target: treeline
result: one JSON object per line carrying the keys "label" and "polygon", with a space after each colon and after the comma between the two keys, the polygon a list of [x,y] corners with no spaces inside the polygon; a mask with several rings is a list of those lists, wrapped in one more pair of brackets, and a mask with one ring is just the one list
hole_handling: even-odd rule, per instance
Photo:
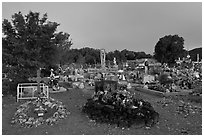
{"label": "treeline", "polygon": [[196,48],[189,51],[189,55],[191,56],[192,61],[197,61],[197,54],[199,54],[199,61],[201,61],[202,57],[202,47],[198,48]]}
{"label": "treeline", "polygon": [[[66,52],[61,63],[62,65],[67,64],[73,63],[82,64],[90,64],[88,65],[99,64],[100,62],[100,49],[95,49],[87,47],[79,49],[70,49],[70,50]],[[152,55],[148,54],[147,54],[144,52],[140,52],[130,51],[126,49],[125,49],[121,51],[118,50],[112,51],[106,53],[106,60],[109,61],[113,61],[114,57],[116,58],[116,62],[119,64],[126,61],[127,60],[132,60],[144,58],[152,58]]]}

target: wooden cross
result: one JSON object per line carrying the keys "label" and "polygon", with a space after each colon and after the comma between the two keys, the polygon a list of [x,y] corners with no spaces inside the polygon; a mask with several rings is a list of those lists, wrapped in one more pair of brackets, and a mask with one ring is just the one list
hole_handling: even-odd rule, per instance
{"label": "wooden cross", "polygon": [[43,78],[40,77],[41,71],[41,69],[38,69],[37,72],[37,77],[27,79],[30,81],[36,81],[37,83],[37,91],[39,94],[40,90],[40,82],[42,81],[46,81],[49,79],[45,77]]}

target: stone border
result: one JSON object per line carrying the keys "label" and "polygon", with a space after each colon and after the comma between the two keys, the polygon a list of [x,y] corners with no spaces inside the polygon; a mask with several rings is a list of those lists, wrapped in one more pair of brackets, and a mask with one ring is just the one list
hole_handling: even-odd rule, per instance
{"label": "stone border", "polygon": [[147,89],[138,87],[135,87],[135,91],[136,89],[137,91],[149,94],[154,95],[161,97],[164,97],[165,95],[165,93],[154,90]]}
{"label": "stone border", "polygon": [[185,90],[177,92],[172,92],[166,93],[154,90],[148,89],[137,87],[134,88],[134,89],[140,92],[147,93],[148,94],[155,95],[161,97],[175,96],[178,95],[187,95],[193,91],[191,90]]}
{"label": "stone border", "polygon": [[62,87],[60,87],[60,90],[54,91],[50,89],[52,88],[49,88],[49,93],[53,93],[66,92],[68,90],[66,88]]}
{"label": "stone border", "polygon": [[191,90],[184,90],[177,92],[173,92],[165,93],[165,96],[170,96],[183,95],[187,95],[193,91]]}

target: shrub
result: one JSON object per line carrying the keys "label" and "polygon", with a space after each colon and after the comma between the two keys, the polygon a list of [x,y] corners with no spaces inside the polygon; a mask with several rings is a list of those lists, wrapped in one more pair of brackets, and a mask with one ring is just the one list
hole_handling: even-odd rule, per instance
{"label": "shrub", "polygon": [[159,80],[160,84],[165,84],[163,85],[169,84],[173,82],[173,79],[168,76],[170,75],[163,73],[165,74],[161,74],[159,77]]}

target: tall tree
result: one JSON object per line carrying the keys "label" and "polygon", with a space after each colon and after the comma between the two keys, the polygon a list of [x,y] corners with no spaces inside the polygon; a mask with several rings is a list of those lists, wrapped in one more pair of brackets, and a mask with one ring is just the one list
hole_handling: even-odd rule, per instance
{"label": "tall tree", "polygon": [[196,48],[189,51],[189,54],[191,58],[193,61],[197,61],[198,57],[197,59],[198,56],[196,55],[199,55],[199,61],[201,61],[202,57],[202,47],[200,48]]}
{"label": "tall tree", "polygon": [[183,54],[184,48],[184,40],[183,38],[178,36],[179,35],[167,35],[169,36],[165,36],[161,38],[160,38],[155,47],[154,51],[154,55],[155,59],[156,59],[160,62],[162,63],[166,63],[170,64],[171,63],[175,63],[175,59],[176,59]]}
{"label": "tall tree", "polygon": [[42,18],[40,18],[40,14],[38,12],[34,12],[30,11],[27,15],[23,16],[21,12],[13,14],[11,22],[6,19],[3,20],[2,25],[2,30],[3,34],[2,41],[2,56],[3,72],[8,74],[8,77],[12,79],[16,90],[16,83],[23,82],[27,81],[27,78],[36,75],[36,70],[43,67],[47,67],[55,65],[59,61],[58,54],[58,48],[64,46],[64,41],[65,43],[69,36],[65,33],[56,33],[56,30],[59,25],[58,23],[49,21],[48,20],[47,14],[44,14]]}
{"label": "tall tree", "polygon": [[58,56],[58,62],[61,66],[62,65],[66,64],[66,62],[65,58],[67,57],[67,53],[70,49],[71,45],[73,44],[71,40],[70,39],[70,34],[61,32],[60,32],[56,34],[55,35],[55,42],[57,46],[58,52],[57,50]]}

